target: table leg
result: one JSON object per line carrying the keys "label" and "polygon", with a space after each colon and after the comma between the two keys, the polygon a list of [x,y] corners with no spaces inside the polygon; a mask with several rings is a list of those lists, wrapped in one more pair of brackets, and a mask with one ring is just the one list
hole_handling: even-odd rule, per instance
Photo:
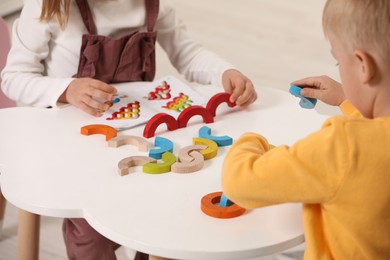
{"label": "table leg", "polygon": [[40,220],[40,216],[20,209],[19,212],[19,217],[18,240],[18,249],[17,260],[38,260],[39,256],[39,242]]}
{"label": "table leg", "polygon": [[2,193],[1,194],[1,189],[0,191],[0,234],[1,234],[3,223],[5,212],[6,204],[6,200]]}

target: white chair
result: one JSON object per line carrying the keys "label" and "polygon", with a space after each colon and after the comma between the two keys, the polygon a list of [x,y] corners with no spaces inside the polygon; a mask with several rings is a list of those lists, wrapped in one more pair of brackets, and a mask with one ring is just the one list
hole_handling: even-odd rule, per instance
{"label": "white chair", "polygon": [[[18,240],[18,260],[38,260],[39,256],[39,236],[40,220],[40,216],[23,210],[19,210],[19,217]],[[10,48],[11,41],[10,40],[10,34],[6,23],[1,16],[0,19],[0,72],[4,68]],[[16,103],[5,96],[0,88],[0,109],[4,108],[15,107]],[[0,229],[3,222],[5,211],[6,204],[6,200],[0,190]],[[1,77],[0,79],[0,85],[1,83]]]}

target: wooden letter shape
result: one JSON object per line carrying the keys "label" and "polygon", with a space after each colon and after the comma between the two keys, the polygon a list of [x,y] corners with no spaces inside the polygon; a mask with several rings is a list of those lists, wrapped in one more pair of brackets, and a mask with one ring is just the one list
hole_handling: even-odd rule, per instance
{"label": "wooden letter shape", "polygon": [[160,148],[153,149],[149,151],[149,157],[151,157],[157,159],[157,160],[162,158],[162,154],[163,154],[166,152],[173,152],[173,142],[166,138],[160,137],[156,137],[155,140],[154,145]]}
{"label": "wooden letter shape", "polygon": [[225,102],[227,103],[229,107],[234,107],[236,104],[229,101],[231,94],[223,92],[222,93],[218,93],[211,97],[206,106],[206,108],[215,118],[217,108],[221,103]]}
{"label": "wooden letter shape", "polygon": [[197,151],[191,151],[189,155],[194,159],[190,162],[175,162],[171,167],[171,171],[177,173],[190,173],[198,171],[203,168],[204,164],[204,158],[202,154],[201,154]]}
{"label": "wooden letter shape", "polygon": [[118,164],[118,172],[120,176],[123,176],[128,174],[129,172],[129,168],[130,168],[134,166],[141,166],[147,163],[157,162],[156,161],[156,160],[152,158],[144,156],[131,156],[121,160]]}
{"label": "wooden letter shape", "polygon": [[193,144],[196,145],[205,145],[208,147],[204,150],[201,150],[200,152],[204,157],[205,161],[206,160],[213,158],[217,155],[218,148],[217,144],[213,141],[209,139],[201,138],[193,138]]}
{"label": "wooden letter shape", "polygon": [[227,136],[211,136],[211,130],[209,127],[205,126],[204,126],[199,129],[199,137],[209,139],[217,143],[218,146],[228,146],[232,144],[233,143],[233,139],[231,137]]}
{"label": "wooden letter shape", "polygon": [[157,114],[151,118],[149,120],[145,126],[143,134],[144,137],[147,138],[153,137],[158,126],[163,123],[166,123],[168,130],[172,131],[178,129],[178,123],[174,117],[168,114],[164,113],[159,113]]}
{"label": "wooden letter shape", "polygon": [[188,146],[184,147],[179,151],[178,158],[180,162],[190,162],[194,160],[194,157],[190,156],[190,153],[193,151],[199,151],[204,150],[208,147],[204,145],[190,145],[192,146]]}
{"label": "wooden letter shape", "polygon": [[301,90],[301,88],[297,86],[293,85],[291,85],[289,91],[291,94],[301,99],[299,103],[299,105],[303,108],[309,109],[313,109],[315,106],[317,102],[317,100],[318,99],[305,97],[300,94]]}
{"label": "wooden letter shape", "polygon": [[128,144],[129,145],[133,145],[137,147],[139,152],[140,151],[145,152],[149,151],[150,145],[150,143],[146,140],[141,137],[128,135],[123,135],[125,136],[118,136],[113,138],[108,141],[108,146],[111,147],[120,147],[120,146]]}
{"label": "wooden letter shape", "polygon": [[180,113],[177,120],[178,122],[178,128],[182,128],[186,127],[188,122],[193,116],[198,115],[202,116],[204,124],[205,123],[210,123],[214,122],[213,116],[207,109],[203,107],[198,105],[194,105],[186,108]]}
{"label": "wooden letter shape", "polygon": [[106,142],[117,135],[117,130],[114,128],[110,126],[101,124],[93,124],[91,125],[83,126],[80,131],[82,135],[87,135],[87,136],[95,134],[104,134],[106,137]]}
{"label": "wooden letter shape", "polygon": [[222,195],[222,192],[216,192],[205,195],[201,200],[201,210],[206,214],[212,217],[219,218],[232,218],[237,217],[243,214],[246,210],[233,203],[232,205],[225,207],[223,207],[219,206],[220,199]]}
{"label": "wooden letter shape", "polygon": [[163,163],[148,163],[143,165],[143,172],[153,174],[157,174],[166,173],[171,171],[171,165],[175,163],[176,162],[176,158],[175,155],[170,152],[166,152],[162,155],[162,159]]}

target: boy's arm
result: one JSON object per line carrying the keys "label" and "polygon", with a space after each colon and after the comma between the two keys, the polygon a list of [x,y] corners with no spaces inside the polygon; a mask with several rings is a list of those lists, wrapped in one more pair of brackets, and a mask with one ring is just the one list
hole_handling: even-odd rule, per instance
{"label": "boy's arm", "polygon": [[[229,199],[241,206],[248,208],[252,208],[289,202],[320,203],[331,199],[335,193],[349,165],[349,156],[347,139],[340,124],[333,125],[331,118],[323,129],[301,140],[291,147],[281,146],[268,151],[268,142],[259,135],[252,133],[246,133],[233,144],[225,158],[222,171],[222,183],[223,191]],[[330,154],[333,159],[328,159]]]}
{"label": "boy's arm", "polygon": [[332,79],[327,76],[319,76],[315,77],[310,77],[295,81],[290,84],[296,85],[302,87],[301,93],[300,94],[306,97],[311,98],[316,98],[329,105],[335,106],[339,106],[344,115],[348,115],[361,116],[360,112],[347,100],[345,96],[340,83]]}

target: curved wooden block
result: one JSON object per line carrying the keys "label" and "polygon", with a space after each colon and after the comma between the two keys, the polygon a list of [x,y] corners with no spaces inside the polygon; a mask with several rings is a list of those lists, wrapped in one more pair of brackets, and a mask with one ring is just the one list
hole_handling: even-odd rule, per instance
{"label": "curved wooden block", "polygon": [[192,146],[188,146],[184,147],[179,151],[178,158],[180,162],[187,162],[187,163],[192,161],[195,159],[189,154],[193,151],[199,151],[207,149],[207,146],[205,145],[190,145]]}
{"label": "curved wooden block", "polygon": [[223,192],[220,198],[219,206],[222,207],[227,207],[232,205],[233,204],[232,201],[229,200]]}
{"label": "curved wooden block", "polygon": [[209,127],[205,126],[204,126],[200,128],[198,133],[199,135],[199,137],[209,139],[217,143],[218,146],[228,146],[232,144],[233,143],[233,139],[231,137],[227,136],[212,136],[211,134],[211,130]]}
{"label": "curved wooden block", "polygon": [[156,137],[155,140],[154,145],[160,148],[153,149],[149,151],[149,157],[151,157],[157,159],[157,160],[162,158],[162,154],[163,154],[166,152],[173,152],[173,142],[166,138],[160,137]]}
{"label": "curved wooden block", "polygon": [[236,104],[229,101],[231,94],[224,92],[220,93],[218,93],[214,95],[214,96],[210,98],[206,106],[206,108],[215,118],[217,108],[221,103],[225,102],[227,103],[229,107],[234,107]]}
{"label": "curved wooden block", "polygon": [[162,159],[163,163],[147,163],[143,165],[143,172],[153,174],[157,174],[166,173],[171,171],[171,165],[172,165],[176,162],[176,158],[175,155],[170,152],[166,152],[162,155]]}
{"label": "curved wooden block", "polygon": [[117,135],[117,130],[114,128],[110,126],[101,124],[93,124],[91,125],[83,126],[80,131],[81,134],[83,135],[87,135],[87,136],[95,134],[102,134],[106,136],[106,142]]}
{"label": "curved wooden block", "polygon": [[201,138],[193,138],[193,144],[196,145],[204,145],[208,147],[204,150],[201,150],[200,152],[204,157],[205,161],[206,160],[213,158],[217,155],[218,148],[217,144],[213,141],[209,139]]}
{"label": "curved wooden block", "polygon": [[128,174],[129,172],[129,168],[133,167],[134,166],[141,166],[147,163],[157,162],[156,161],[156,160],[152,158],[144,156],[131,156],[121,160],[118,164],[118,171],[119,175],[123,176]]}
{"label": "curved wooden block", "polygon": [[159,113],[150,118],[149,120],[145,126],[143,134],[144,137],[147,138],[153,137],[158,126],[163,123],[166,123],[168,130],[172,131],[178,129],[178,123],[176,119],[172,116],[168,114],[164,113]]}
{"label": "curved wooden block", "polygon": [[177,173],[190,173],[198,171],[203,168],[204,164],[204,159],[203,155],[196,151],[191,151],[190,154],[190,156],[194,159],[190,162],[175,162],[171,167],[171,171]]}
{"label": "curved wooden block", "polygon": [[300,86],[291,85],[289,91],[291,94],[299,98],[300,98],[300,100],[299,105],[303,108],[309,109],[313,109],[315,106],[317,102],[317,100],[318,99],[305,97],[300,94],[302,88],[298,87]]}
{"label": "curved wooden block", "polygon": [[201,200],[201,210],[207,215],[217,218],[232,218],[237,217],[243,214],[246,210],[233,203],[232,205],[225,207],[218,206],[222,195],[222,192],[216,192],[205,195]]}
{"label": "curved wooden block", "polygon": [[108,146],[111,147],[119,147],[123,145],[132,145],[137,147],[139,152],[140,151],[145,152],[149,151],[150,145],[150,143],[146,140],[140,137],[136,136],[129,135],[126,135],[122,136],[118,136],[113,138],[108,141]]}
{"label": "curved wooden block", "polygon": [[186,127],[188,122],[193,116],[198,115],[202,116],[204,124],[205,123],[210,123],[214,122],[213,116],[207,109],[203,107],[198,105],[194,105],[186,108],[180,113],[177,120],[178,122],[178,128],[182,128]]}

